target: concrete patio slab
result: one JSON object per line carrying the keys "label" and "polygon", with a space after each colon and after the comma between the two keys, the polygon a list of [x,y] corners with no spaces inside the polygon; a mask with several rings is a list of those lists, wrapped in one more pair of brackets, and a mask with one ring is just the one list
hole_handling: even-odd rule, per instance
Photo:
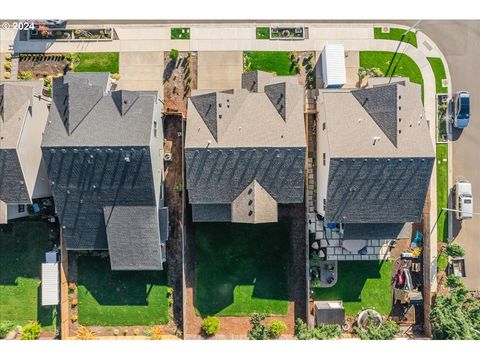
{"label": "concrete patio slab", "polygon": [[163,80],[164,64],[163,51],[157,51],[155,52],[121,52],[119,58],[120,74],[121,78],[118,83],[118,89],[135,90],[155,90],[160,91],[160,96],[163,96]]}
{"label": "concrete patio slab", "polygon": [[241,88],[241,76],[243,69],[243,53],[240,51],[225,52],[221,51],[203,51],[198,53],[198,89],[222,89]]}

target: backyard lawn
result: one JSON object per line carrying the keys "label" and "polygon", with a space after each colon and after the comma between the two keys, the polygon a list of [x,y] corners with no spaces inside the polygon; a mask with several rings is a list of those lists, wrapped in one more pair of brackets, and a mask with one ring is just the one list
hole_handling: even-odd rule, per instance
{"label": "backyard lawn", "polygon": [[202,316],[212,315],[221,316],[248,316],[255,312],[270,315],[280,315],[284,316],[288,314],[289,296],[287,280],[287,276],[289,265],[289,246],[288,227],[285,223],[262,224],[200,223],[196,227],[195,250],[195,306],[198,314]]}
{"label": "backyard lawn", "polygon": [[392,308],[391,272],[393,263],[389,261],[380,262],[376,261],[343,261],[338,263],[338,281],[332,288],[315,288],[313,296],[315,300],[342,300],[344,305],[346,314],[354,317],[363,308],[371,308],[373,307],[383,315],[388,315]]}
{"label": "backyard lawn", "polygon": [[447,78],[446,77],[446,73],[443,62],[442,62],[441,58],[431,57],[427,58],[431,66],[435,76],[436,88],[436,92],[440,94],[441,93],[446,93],[448,92],[448,88],[442,86],[442,80]]}
{"label": "backyard lawn", "polygon": [[109,259],[96,256],[79,256],[78,261],[78,321],[81,325],[120,326],[166,324],[169,320],[168,310],[167,283],[166,271],[111,271]]}
{"label": "backyard lawn", "polygon": [[80,53],[76,53],[79,59],[79,64],[75,67],[74,72],[102,72],[119,73],[119,52],[106,52],[90,53],[82,52]]}
{"label": "backyard lawn", "polygon": [[259,70],[274,73],[279,76],[292,75],[296,75],[295,70],[290,60],[290,52],[284,51],[244,51],[244,66],[245,72]]}
{"label": "backyard lawn", "polygon": [[437,215],[438,213],[437,222],[437,237],[439,242],[446,242],[448,238],[448,219],[447,212],[442,210],[442,208],[448,208],[448,144],[444,143],[437,143],[436,147],[437,167]]}
{"label": "backyard lawn", "polygon": [[390,31],[387,33],[382,33],[382,27],[374,27],[374,39],[385,39],[406,42],[404,43],[409,43],[415,47],[417,47],[417,41],[416,34],[410,31],[409,30],[405,36],[403,36],[406,30],[398,28],[390,28]]}
{"label": "backyard lawn", "polygon": [[7,320],[11,321],[16,325],[24,325],[31,321],[38,321],[47,331],[54,326],[54,307],[41,306],[40,300],[40,288],[41,264],[45,258],[45,252],[51,249],[48,234],[48,227],[44,222],[18,222],[13,225],[13,233],[0,232],[0,321]]}
{"label": "backyard lawn", "polygon": [[423,97],[423,78],[420,70],[417,64],[408,56],[404,54],[398,53],[379,51],[360,51],[360,66],[366,69],[375,67],[379,68],[386,77],[395,76],[404,77],[408,77],[411,82],[419,84],[422,86],[422,99]]}

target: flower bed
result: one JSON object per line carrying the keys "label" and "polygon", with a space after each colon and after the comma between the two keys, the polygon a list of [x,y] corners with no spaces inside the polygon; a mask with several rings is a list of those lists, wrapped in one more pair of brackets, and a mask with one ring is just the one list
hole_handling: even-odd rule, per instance
{"label": "flower bed", "polygon": [[105,29],[55,29],[49,30],[44,29],[40,30],[38,29],[30,30],[30,40],[54,40],[58,41],[61,40],[65,41],[86,40],[84,41],[93,40],[102,40],[107,41],[112,40],[112,36],[113,32],[111,28]]}

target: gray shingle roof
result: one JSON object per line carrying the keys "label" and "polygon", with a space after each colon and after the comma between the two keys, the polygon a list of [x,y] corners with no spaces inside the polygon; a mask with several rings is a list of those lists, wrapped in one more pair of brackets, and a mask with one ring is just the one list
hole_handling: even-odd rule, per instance
{"label": "gray shingle roof", "polygon": [[[162,270],[162,257],[160,244],[159,223],[158,213],[155,206],[106,206],[103,210],[112,270]],[[142,218],[142,222],[137,220]]]}
{"label": "gray shingle roof", "polygon": [[352,94],[361,105],[368,113],[371,117],[382,130],[395,147],[397,144],[397,111],[398,107],[397,100],[397,84],[387,85],[357,90],[353,90]]}
{"label": "gray shingle roof", "polygon": [[[306,151],[306,144],[303,111],[304,92],[296,77],[276,77],[267,73],[255,72],[242,75],[242,85],[244,89],[197,93],[189,99],[185,146],[186,182],[190,203],[195,205],[214,204],[231,204],[255,179],[277,203],[298,203],[303,201],[303,185]],[[210,209],[194,208],[194,219],[204,218]],[[226,218],[212,212],[212,219]],[[228,213],[231,219],[231,208]]]}
{"label": "gray shingle roof", "polygon": [[345,224],[343,238],[345,240],[391,240],[409,237],[409,231],[405,231],[405,228],[411,228],[411,223],[403,224],[405,223],[392,223],[388,224],[382,223],[376,224]]}
{"label": "gray shingle roof", "polygon": [[231,222],[231,204],[192,204],[192,220],[195,222]]}
{"label": "gray shingle roof", "polygon": [[[138,91],[133,92],[127,91],[109,92],[108,73],[69,73],[64,77],[54,79],[53,88],[53,101],[46,130],[43,141],[44,146],[121,146],[127,144],[133,146],[149,145],[153,124],[153,118],[158,99],[158,92]],[[90,80],[89,76],[93,76],[93,80]],[[105,82],[104,86],[99,84]]]}

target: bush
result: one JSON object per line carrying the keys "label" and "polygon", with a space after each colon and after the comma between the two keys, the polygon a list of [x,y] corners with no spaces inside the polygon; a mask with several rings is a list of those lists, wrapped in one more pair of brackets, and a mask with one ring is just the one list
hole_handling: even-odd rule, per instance
{"label": "bush", "polygon": [[76,322],[78,319],[78,315],[76,314],[72,314],[70,318],[72,322]]}
{"label": "bush", "polygon": [[7,334],[11,331],[14,326],[13,322],[9,321],[1,321],[0,324],[0,339],[1,339],[7,336]]}
{"label": "bush", "polygon": [[202,327],[203,332],[208,336],[212,336],[216,334],[218,331],[220,327],[220,321],[218,317],[208,316],[203,320]]}
{"label": "bush", "polygon": [[389,320],[379,325],[372,323],[364,330],[357,327],[354,328],[355,333],[363,340],[391,340],[399,331],[399,326],[395,321]]}
{"label": "bush", "polygon": [[4,78],[6,79],[10,79],[11,77],[11,73],[7,71],[5,72],[4,73]]}
{"label": "bush", "polygon": [[248,331],[247,336],[249,340],[267,340],[269,339],[267,327],[261,322],[265,319],[265,315],[261,314],[254,313],[250,320],[251,325],[252,323],[252,328]]}
{"label": "bush", "polygon": [[116,81],[120,80],[120,75],[119,73],[115,73],[111,75],[111,78],[114,80],[118,80]]}
{"label": "bush", "polygon": [[150,340],[162,340],[162,335],[163,331],[161,327],[162,326],[153,326],[151,329],[151,333]]}
{"label": "bush", "polygon": [[70,304],[72,308],[78,305],[78,298],[75,298],[71,300],[70,303]]}
{"label": "bush", "polygon": [[342,332],[339,325],[331,324],[323,324],[311,330],[308,330],[307,324],[302,321],[301,319],[297,319],[295,323],[295,336],[300,340],[326,340],[340,337]]}
{"label": "bush", "polygon": [[449,288],[457,288],[464,287],[464,285],[460,278],[454,275],[449,275],[447,278],[446,283]]}
{"label": "bush", "polygon": [[21,71],[23,72],[19,72],[18,78],[22,80],[32,80],[33,77],[31,72],[27,71]]}
{"label": "bush", "polygon": [[31,322],[23,327],[22,330],[22,335],[21,340],[36,340],[39,336],[41,331],[41,327],[39,323],[37,322]]}
{"label": "bush", "polygon": [[9,53],[5,54],[5,57],[4,57],[6,61],[11,61],[13,57],[11,53]]}
{"label": "bush", "polygon": [[95,340],[96,338],[96,334],[90,331],[85,327],[83,326],[81,326],[78,330],[76,334],[76,339],[81,340]]}
{"label": "bush", "polygon": [[282,334],[286,332],[287,328],[286,324],[283,322],[278,320],[274,320],[269,323],[268,328],[269,337],[273,339],[279,338]]}
{"label": "bush", "polygon": [[465,251],[464,250],[460,245],[456,244],[448,244],[445,248],[445,250],[444,250],[446,254],[452,257],[461,257],[465,255]]}
{"label": "bush", "polygon": [[6,62],[4,65],[4,69],[7,71],[11,71],[12,67],[12,63],[10,62]]}
{"label": "bush", "polygon": [[179,51],[176,49],[171,49],[169,54],[169,58],[173,61],[177,61],[177,60],[179,56]]}

